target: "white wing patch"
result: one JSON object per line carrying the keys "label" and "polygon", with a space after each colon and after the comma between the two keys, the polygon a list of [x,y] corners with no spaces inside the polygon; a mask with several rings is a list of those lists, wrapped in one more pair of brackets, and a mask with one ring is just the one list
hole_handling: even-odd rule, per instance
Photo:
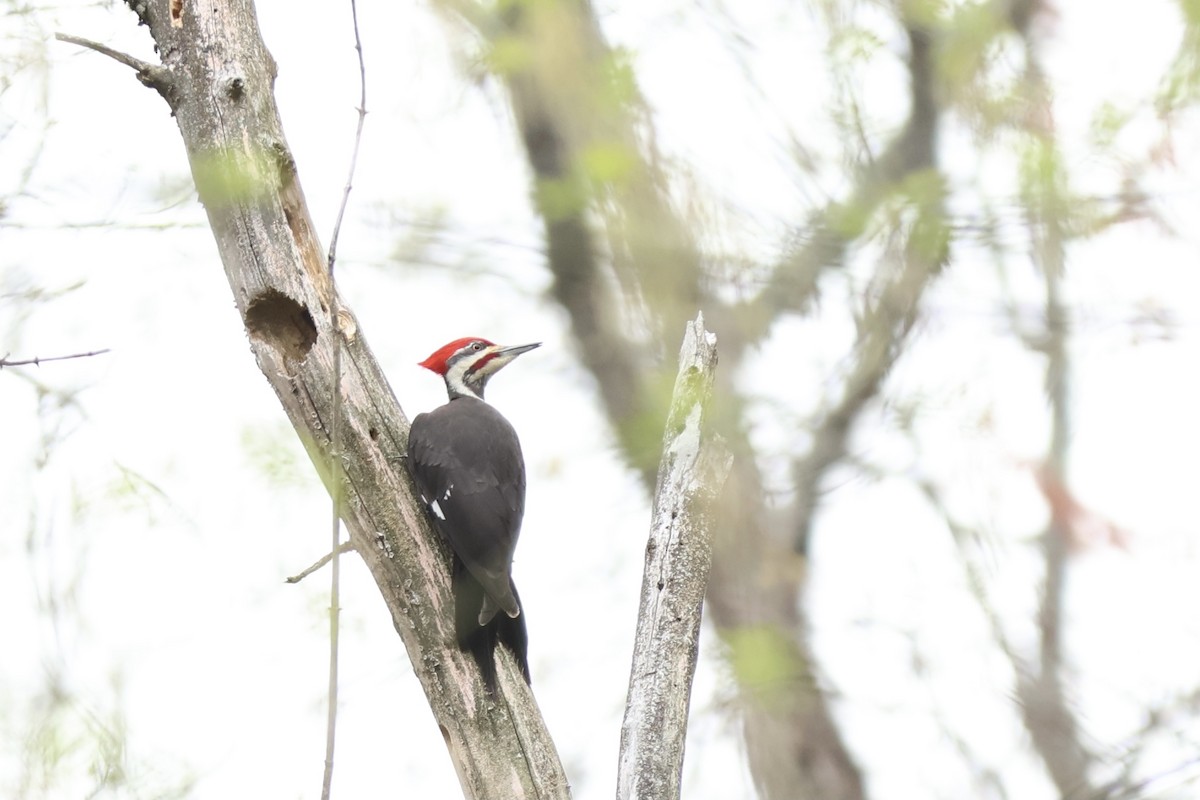
{"label": "white wing patch", "polygon": [[433,500],[429,505],[434,514],[441,520],[443,521],[447,520],[437,500]]}
{"label": "white wing patch", "polygon": [[455,487],[452,482],[447,488],[442,499],[446,500],[450,499],[451,495],[451,490]]}

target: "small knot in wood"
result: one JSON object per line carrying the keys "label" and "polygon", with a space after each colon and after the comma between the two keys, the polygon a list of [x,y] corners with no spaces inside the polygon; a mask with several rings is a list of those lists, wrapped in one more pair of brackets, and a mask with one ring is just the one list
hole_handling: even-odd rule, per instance
{"label": "small knot in wood", "polygon": [[235,102],[239,102],[243,99],[245,92],[245,80],[240,76],[233,76],[224,81],[225,92],[228,98]]}

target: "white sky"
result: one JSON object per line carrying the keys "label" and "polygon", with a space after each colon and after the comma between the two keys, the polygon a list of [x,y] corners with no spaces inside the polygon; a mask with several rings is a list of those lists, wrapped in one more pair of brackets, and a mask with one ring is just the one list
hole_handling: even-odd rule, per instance
{"label": "white sky", "polygon": [[[325,552],[327,502],[248,349],[165,105],[117,63],[50,42],[49,130],[26,196],[16,199],[0,233],[0,295],[25,287],[83,287],[18,319],[0,303],[0,351],[29,357],[111,346],[110,355],[23,372],[56,387],[79,387],[82,411],[59,414],[69,430],[41,471],[30,470],[42,435],[35,395],[18,375],[0,373],[0,411],[8,422],[0,466],[0,657],[0,795],[16,785],[24,737],[48,669],[60,668],[76,721],[124,714],[131,765],[146,795],[193,775],[192,797],[317,797],[323,754],[327,575],[286,587],[281,580]],[[528,510],[515,573],[528,609],[535,690],[579,799],[611,797],[648,514],[646,494],[619,463],[587,375],[576,363],[563,315],[539,300],[546,285],[522,162],[502,100],[462,82],[439,21],[407,4],[370,4],[360,10],[369,69],[367,135],[341,250],[341,285],[409,415],[443,402],[441,383],[414,364],[447,339],[477,333],[502,342],[546,341],[489,386],[489,398],[520,430],[530,468]],[[1200,650],[1195,516],[1187,505],[1197,474],[1200,332],[1195,150],[1175,152],[1179,175],[1154,176],[1153,187],[1178,237],[1141,222],[1071,249],[1071,298],[1083,307],[1075,357],[1073,487],[1083,503],[1132,532],[1129,551],[1091,550],[1071,570],[1069,641],[1089,732],[1103,749],[1137,728],[1139,708],[1193,686]],[[1000,772],[1011,797],[1051,797],[1051,787],[1025,744],[1010,698],[1013,675],[991,646],[944,530],[900,480],[872,482],[842,474],[819,520],[811,595],[817,648],[846,733],[879,798],[959,797],[979,791],[942,729],[959,731],[976,761]],[[1025,466],[1044,449],[1047,432],[1040,363],[1012,341],[995,303],[991,265],[965,260],[937,287],[919,350],[891,379],[900,397],[922,397],[920,452],[869,420],[856,451],[902,472],[917,466],[945,482],[953,508],[986,528],[994,596],[1018,643],[1028,642],[1036,571],[1029,545],[1046,513]],[[817,124],[830,93],[795,82],[818,48],[809,19],[774,2],[730,11],[751,36],[754,94],[703,15],[678,2],[606,5],[608,33],[637,52],[638,78],[656,110],[661,144],[730,210],[723,235],[769,255],[782,226],[837,183],[800,189],[778,141],[784,127]],[[366,571],[345,559],[343,674],[336,789],[342,797],[456,797],[458,783],[406,657]],[[357,80],[348,20],[340,4],[259,3],[264,36],[281,69],[276,94],[312,212],[327,241],[349,158]],[[1133,43],[1122,3],[1061,2],[1047,61],[1057,88],[1056,111],[1072,168],[1087,191],[1111,191],[1113,170],[1083,149],[1089,118],[1100,101],[1143,106],[1179,36],[1172,3],[1141,3]],[[779,402],[763,405],[755,440],[782,454],[799,442],[790,415],[818,404],[847,328],[830,312],[819,320],[783,324],[744,377]],[[751,795],[735,724],[723,711],[732,691],[708,636],[695,688],[684,795],[701,800]],[[148,36],[125,9],[65,3],[57,11],[0,20],[6,53],[59,29],[153,59]],[[443,209],[464,246],[500,275],[466,282],[456,272],[379,266],[429,209]],[[38,75],[24,70],[0,99],[0,190],[6,195],[40,139]],[[896,70],[885,61],[867,76],[879,122],[904,114]],[[1143,300],[1168,308],[1180,325],[1167,342],[1128,321]],[[1004,185],[1002,156],[975,164],[949,146],[947,164],[993,190]],[[813,355],[793,386],[773,386],[772,357],[793,358],[796,347]],[[1155,133],[1144,108],[1121,143],[1136,154]],[[1016,271],[1012,284],[1028,309],[1038,308],[1036,276]],[[41,797],[80,796],[90,783],[80,762],[68,782]],[[55,626],[37,599],[51,587],[67,601]],[[463,253],[440,246],[431,255],[454,265]],[[911,679],[918,655],[929,661],[927,681]],[[158,233],[135,228],[169,222],[191,226]],[[1168,747],[1160,771],[1183,760]],[[150,483],[125,485],[123,469]]]}

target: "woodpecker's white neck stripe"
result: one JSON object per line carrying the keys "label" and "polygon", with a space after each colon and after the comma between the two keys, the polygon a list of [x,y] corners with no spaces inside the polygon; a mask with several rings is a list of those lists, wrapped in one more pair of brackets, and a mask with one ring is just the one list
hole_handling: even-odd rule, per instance
{"label": "woodpecker's white neck stripe", "polygon": [[477,360],[463,357],[458,359],[451,364],[444,377],[447,388],[451,395],[469,396],[482,400],[481,392],[477,391],[466,379],[467,373],[471,366]]}

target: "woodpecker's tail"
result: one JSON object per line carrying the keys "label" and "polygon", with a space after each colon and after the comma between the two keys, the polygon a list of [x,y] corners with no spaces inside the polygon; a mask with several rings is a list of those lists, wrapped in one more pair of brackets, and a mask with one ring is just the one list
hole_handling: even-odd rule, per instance
{"label": "woodpecker's tail", "polygon": [[[483,605],[485,594],[483,588],[456,555],[453,567],[453,578],[457,642],[460,648],[470,653],[481,671],[485,685],[489,691],[494,692],[496,685],[496,666],[493,654],[498,643],[505,645],[512,654],[520,667],[526,683],[531,683],[527,659],[528,640],[523,610],[516,618],[510,618],[505,612],[498,613],[485,625],[479,625],[479,612]],[[520,608],[520,601],[515,585],[510,583],[513,594]]]}

